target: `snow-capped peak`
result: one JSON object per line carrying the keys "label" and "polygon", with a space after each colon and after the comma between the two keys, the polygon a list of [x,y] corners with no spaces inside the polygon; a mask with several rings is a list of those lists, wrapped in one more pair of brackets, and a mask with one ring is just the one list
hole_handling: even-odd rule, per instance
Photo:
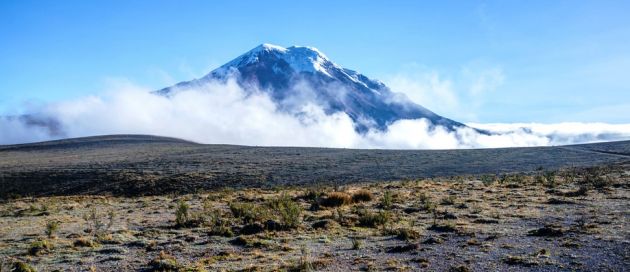
{"label": "snow-capped peak", "polygon": [[211,80],[233,80],[248,90],[252,86],[269,94],[280,110],[292,113],[299,114],[305,104],[314,103],[322,107],[327,113],[344,112],[357,123],[357,130],[364,131],[373,126],[383,130],[393,122],[403,119],[425,118],[437,125],[442,125],[452,130],[465,125],[440,116],[410,101],[400,98],[381,82],[367,77],[356,71],[344,68],[330,61],[324,54],[314,47],[298,46],[284,47],[266,43],[255,47],[200,79],[187,82],[181,82],[174,86],[157,91],[157,93],[168,95],[175,91],[200,86]]}
{"label": "snow-capped peak", "polygon": [[276,45],[265,43],[262,44],[251,50],[248,53],[264,51],[274,51],[285,52],[287,49],[283,47]]}
{"label": "snow-capped peak", "polygon": [[341,67],[336,64],[331,62],[324,54],[317,49],[313,47],[297,46],[293,46],[286,48],[276,45],[264,43],[251,50],[217,69],[217,72],[224,73],[236,68],[246,66],[260,61],[269,55],[282,60],[288,64],[295,72],[307,72],[314,73],[319,72],[331,78],[332,76],[328,69]]}

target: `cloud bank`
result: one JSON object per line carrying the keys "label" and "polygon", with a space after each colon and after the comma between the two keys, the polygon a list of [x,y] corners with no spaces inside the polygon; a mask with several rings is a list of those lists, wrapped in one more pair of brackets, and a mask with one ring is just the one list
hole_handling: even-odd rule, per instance
{"label": "cloud bank", "polygon": [[154,94],[148,89],[126,82],[117,84],[104,94],[44,105],[36,109],[28,110],[26,115],[0,118],[0,144],[14,144],[64,138],[111,134],[149,134],[181,138],[201,143],[276,146],[300,146],[356,148],[433,149],[508,147],[523,146],[541,146],[630,139],[630,124],[576,123],[546,124],[487,124],[477,123],[468,125],[493,133],[485,134],[469,128],[461,128],[453,132],[439,126],[433,126],[426,119],[402,120],[393,123],[385,130],[370,129],[365,133],[356,133],[351,117],[343,113],[326,114],[324,109],[313,103],[299,103],[294,112],[281,111],[265,92],[254,90],[244,90],[232,80],[226,83],[210,82],[201,87],[180,91],[169,97]]}

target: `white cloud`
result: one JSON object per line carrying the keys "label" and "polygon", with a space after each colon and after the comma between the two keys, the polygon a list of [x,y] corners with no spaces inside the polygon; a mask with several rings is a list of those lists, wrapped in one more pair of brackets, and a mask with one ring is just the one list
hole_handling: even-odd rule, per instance
{"label": "white cloud", "polygon": [[439,114],[458,120],[470,121],[477,120],[477,115],[485,105],[484,104],[496,89],[501,87],[505,80],[505,76],[502,67],[485,63],[481,61],[476,61],[463,66],[452,77],[446,76],[437,71],[425,69],[416,65],[410,65],[402,72],[384,77],[384,81],[393,91],[403,93],[411,100]]}
{"label": "white cloud", "polygon": [[[617,125],[597,123],[528,124],[470,124],[471,126],[495,132],[489,135],[467,128],[449,131],[439,126],[432,126],[427,120],[400,120],[392,124],[384,131],[372,129],[363,134],[357,133],[350,117],[343,113],[326,114],[322,108],[312,103],[292,103],[293,114],[279,109],[265,93],[255,90],[245,91],[232,81],[224,84],[214,82],[197,89],[178,92],[170,98],[152,94],[149,90],[123,81],[113,85],[112,90],[101,95],[84,97],[79,99],[47,104],[32,112],[32,117],[56,119],[64,134],[50,134],[44,126],[28,126],[17,118],[0,118],[0,144],[7,144],[37,141],[66,137],[76,137],[109,134],[149,134],[176,137],[203,143],[278,146],[304,146],[362,148],[412,148],[435,149],[554,145],[630,138],[630,124]],[[435,85],[440,87],[440,80],[436,79]]]}

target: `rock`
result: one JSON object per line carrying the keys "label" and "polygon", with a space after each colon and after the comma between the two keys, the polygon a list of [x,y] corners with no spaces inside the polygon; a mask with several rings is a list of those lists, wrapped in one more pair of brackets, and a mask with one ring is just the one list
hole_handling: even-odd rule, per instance
{"label": "rock", "polygon": [[421,243],[426,244],[442,244],[444,240],[438,237],[430,237],[428,238]]}
{"label": "rock", "polygon": [[278,231],[283,230],[283,225],[273,220],[267,220],[265,223],[265,229],[271,231]]}
{"label": "rock", "polygon": [[266,229],[265,228],[262,224],[258,223],[254,223],[245,225],[242,229],[241,227],[240,234],[245,235],[251,235],[260,233],[264,231]]}
{"label": "rock", "polygon": [[396,246],[392,247],[387,250],[388,253],[402,253],[416,250],[420,247],[416,244],[409,244],[401,246]]}
{"label": "rock", "polygon": [[528,234],[529,236],[550,237],[558,237],[563,235],[565,231],[561,228],[555,225],[545,225],[547,226],[541,228],[529,231]]}

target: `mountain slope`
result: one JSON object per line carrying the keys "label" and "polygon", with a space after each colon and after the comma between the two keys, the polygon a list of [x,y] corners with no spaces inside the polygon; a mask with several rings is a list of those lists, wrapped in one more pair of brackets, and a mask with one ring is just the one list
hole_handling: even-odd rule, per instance
{"label": "mountain slope", "polygon": [[225,187],[271,187],[284,184],[299,186],[396,180],[524,172],[533,171],[544,165],[545,170],[555,170],[561,168],[630,163],[630,141],[565,146],[485,149],[443,150],[370,150],[327,148],[267,147],[198,144],[177,139],[143,135],[110,135],[104,136],[70,139],[39,143],[6,146],[0,145],[0,200],[10,195],[69,195],[92,194],[124,195],[167,194],[174,192],[184,192],[189,193]]}
{"label": "mountain slope", "polygon": [[206,83],[213,80],[226,81],[232,78],[241,86],[248,90],[259,90],[267,92],[280,109],[298,115],[307,104],[314,104],[323,108],[326,113],[344,112],[353,119],[357,131],[364,131],[372,127],[383,129],[397,120],[425,118],[435,125],[440,125],[450,130],[466,126],[460,123],[438,115],[423,107],[412,102],[403,94],[392,92],[384,83],[369,78],[355,71],[341,67],[328,59],[324,54],[312,47],[293,46],[288,48],[267,44],[262,44],[211,72],[202,78],[184,82],[157,91],[157,93],[169,96],[179,91],[202,86]]}

